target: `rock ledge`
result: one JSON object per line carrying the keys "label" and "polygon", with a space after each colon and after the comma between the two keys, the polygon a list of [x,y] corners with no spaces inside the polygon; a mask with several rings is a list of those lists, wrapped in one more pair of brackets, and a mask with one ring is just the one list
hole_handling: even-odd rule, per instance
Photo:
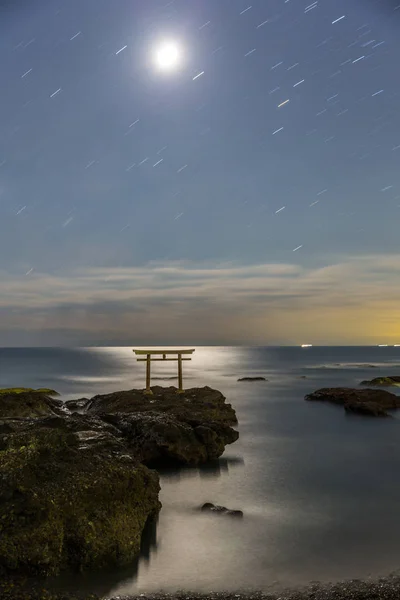
{"label": "rock ledge", "polygon": [[370,389],[334,388],[322,388],[305,396],[305,400],[310,401],[319,401],[328,402],[344,406],[345,411],[349,413],[356,413],[368,416],[383,417],[387,417],[391,415],[386,411],[400,408],[400,397],[384,390]]}

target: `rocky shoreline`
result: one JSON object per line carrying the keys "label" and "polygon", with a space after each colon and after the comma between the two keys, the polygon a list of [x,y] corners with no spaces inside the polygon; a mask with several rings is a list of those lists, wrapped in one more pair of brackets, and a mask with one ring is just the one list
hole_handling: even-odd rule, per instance
{"label": "rocky shoreline", "polygon": [[15,586],[10,588],[8,582],[0,581],[0,596],[2,600],[398,600],[400,596],[400,577],[396,575],[377,579],[343,581],[330,584],[323,584],[315,583],[299,589],[289,589],[278,592],[271,592],[240,590],[234,591],[223,591],[203,593],[181,590],[174,592],[143,593],[127,596],[99,596],[87,594],[81,595],[71,595],[66,593],[54,594],[43,589],[36,589],[28,591],[24,591],[23,587]]}
{"label": "rocky shoreline", "polygon": [[212,592],[204,594],[182,591],[171,593],[143,594],[133,597],[121,596],[108,598],[104,600],[400,600],[400,576],[390,576],[389,577],[372,580],[355,580],[323,585],[317,583],[298,590],[292,589],[274,593],[258,591]]}
{"label": "rocky shoreline", "polygon": [[374,580],[360,580],[346,581],[328,585],[314,584],[300,590],[289,590],[276,593],[244,591],[239,590],[235,592],[211,592],[207,594],[200,594],[183,591],[174,593],[143,594],[133,597],[126,597],[122,596],[105,599],[109,600],[398,600],[400,596],[400,577],[395,576]]}
{"label": "rocky shoreline", "polygon": [[[158,469],[180,466],[199,466],[220,458],[227,444],[235,443],[239,436],[235,411],[220,392],[207,387],[191,389],[177,395],[177,388],[154,386],[150,397],[141,390],[131,390],[62,402],[54,390],[13,389],[0,391],[0,600],[105,600],[105,596],[76,591],[72,593],[54,591],[46,582],[61,573],[73,573],[134,564],[139,555],[143,531],[158,516],[161,506],[158,496],[160,489]],[[145,594],[129,597],[110,597],[106,600],[206,600],[228,600],[240,598],[244,600],[370,600],[400,598],[400,577],[390,577],[374,581],[354,581],[328,585],[313,585],[304,589],[273,593],[237,591],[203,594],[188,592]],[[377,387],[387,384],[387,378],[374,380],[373,389],[323,388],[307,395],[305,400],[341,404],[345,411],[375,417],[390,416],[388,412],[400,407],[400,397]],[[213,511],[222,518],[243,517],[243,512],[207,503],[198,509]]]}

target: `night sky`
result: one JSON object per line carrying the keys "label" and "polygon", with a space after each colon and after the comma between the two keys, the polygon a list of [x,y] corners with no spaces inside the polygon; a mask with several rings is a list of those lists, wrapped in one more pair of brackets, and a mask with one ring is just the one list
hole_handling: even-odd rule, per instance
{"label": "night sky", "polygon": [[[400,0],[70,0],[0,1],[0,345],[295,344],[400,344]],[[176,44],[182,52],[176,68],[160,70],[153,57],[165,40]]]}

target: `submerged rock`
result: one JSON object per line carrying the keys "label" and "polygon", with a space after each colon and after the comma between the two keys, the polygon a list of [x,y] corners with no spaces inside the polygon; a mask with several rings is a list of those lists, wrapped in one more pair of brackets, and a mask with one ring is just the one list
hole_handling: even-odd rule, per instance
{"label": "submerged rock", "polygon": [[345,411],[349,413],[354,413],[363,415],[367,416],[380,417],[388,417],[392,416],[388,414],[385,409],[380,406],[376,403],[372,402],[353,402],[344,405]]}
{"label": "submerged rock", "polygon": [[384,390],[368,389],[336,388],[323,388],[305,396],[305,400],[310,401],[323,401],[343,405],[346,411],[373,416],[388,416],[387,410],[395,409],[400,407],[400,397]]}
{"label": "submerged rock", "polygon": [[380,386],[384,387],[395,386],[400,387],[400,376],[388,376],[384,377],[381,377],[375,378],[369,381],[363,381],[359,384],[361,385],[372,386]]}
{"label": "submerged rock", "polygon": [[245,377],[238,379],[238,382],[242,382],[259,381],[268,381],[265,377],[259,376],[255,376],[257,377]]}
{"label": "submerged rock", "polygon": [[206,503],[201,506],[200,510],[203,512],[210,512],[241,518],[243,517],[243,512],[240,510],[232,510],[227,508],[223,506],[215,505],[211,503]]}

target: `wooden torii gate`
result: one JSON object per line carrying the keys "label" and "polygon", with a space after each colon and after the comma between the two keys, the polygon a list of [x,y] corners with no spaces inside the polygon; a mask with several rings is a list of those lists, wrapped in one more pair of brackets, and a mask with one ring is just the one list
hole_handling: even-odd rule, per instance
{"label": "wooden torii gate", "polygon": [[[133,349],[133,352],[140,357],[136,361],[146,361],[146,389],[143,391],[147,394],[152,394],[150,383],[151,376],[150,367],[152,361],[178,361],[178,393],[183,393],[182,361],[187,360],[191,360],[191,357],[184,357],[181,355],[192,354],[196,349],[172,350],[143,350]],[[178,355],[172,358],[167,358],[167,355]],[[161,355],[161,358],[153,357],[155,355]]]}

